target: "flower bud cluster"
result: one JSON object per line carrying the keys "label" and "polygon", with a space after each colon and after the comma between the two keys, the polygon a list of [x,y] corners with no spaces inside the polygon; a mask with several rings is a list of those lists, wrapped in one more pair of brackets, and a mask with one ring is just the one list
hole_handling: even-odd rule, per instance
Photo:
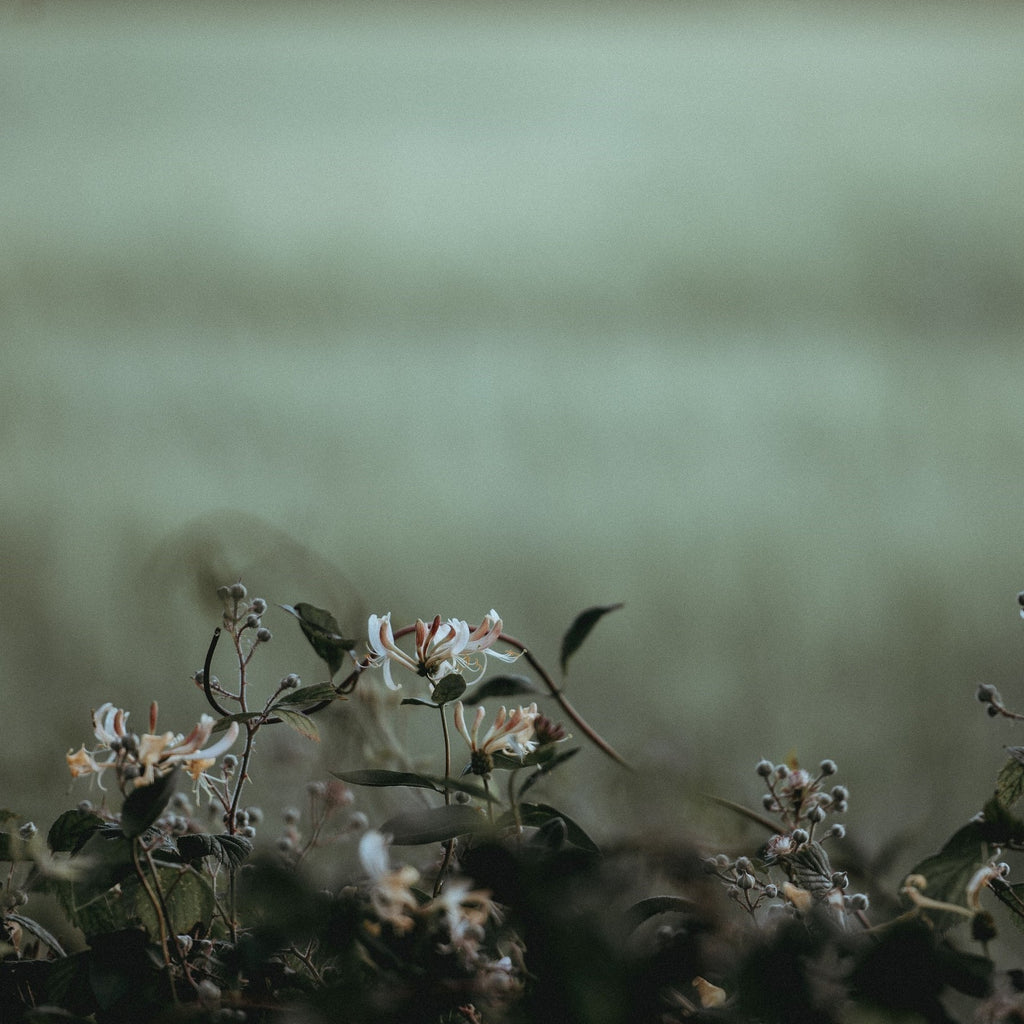
{"label": "flower bud cluster", "polygon": [[849,791],[839,784],[827,789],[824,780],[836,774],[838,767],[832,759],[825,759],[820,763],[817,774],[813,775],[807,770],[784,763],[775,764],[765,759],[757,763],[756,773],[767,782],[768,790],[762,798],[762,805],[765,810],[778,816],[787,832],[804,828],[812,837],[816,827],[823,822],[829,813],[844,813],[848,808]]}
{"label": "flower bud cluster", "polygon": [[733,859],[721,853],[706,859],[703,863],[704,873],[718,878],[726,885],[729,897],[735,901],[752,915],[763,903],[778,899],[778,889],[776,885],[758,877],[753,861],[744,855]]}
{"label": "flower bud cluster", "polygon": [[225,629],[238,637],[245,630],[255,631],[255,642],[266,643],[272,639],[271,631],[262,625],[262,616],[267,610],[267,602],[262,598],[248,598],[247,588],[240,582],[218,588],[217,593],[224,606],[222,622]]}

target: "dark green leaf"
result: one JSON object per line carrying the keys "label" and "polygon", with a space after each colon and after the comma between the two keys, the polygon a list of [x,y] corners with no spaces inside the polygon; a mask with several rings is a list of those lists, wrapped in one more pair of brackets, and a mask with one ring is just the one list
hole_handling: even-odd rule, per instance
{"label": "dark green leaf", "polygon": [[[595,853],[600,853],[599,848],[583,829],[562,812],[546,804],[535,804],[525,803],[518,806],[520,824],[536,827],[541,827],[553,818],[560,818],[565,824],[569,841],[582,849]],[[511,824],[514,820],[510,812],[506,812],[502,819],[502,824]]]}
{"label": "dark green leaf", "polygon": [[394,787],[399,786],[430,789],[439,792],[443,791],[430,778],[415,773],[394,771],[379,769],[364,769],[338,772],[332,770],[331,774],[344,782],[355,785],[377,787]]}
{"label": "dark green leaf", "polygon": [[320,737],[318,727],[313,719],[301,712],[277,707],[273,711],[281,720],[305,737],[314,741],[319,742]]}
{"label": "dark green leaf", "polygon": [[175,791],[179,769],[175,768],[166,775],[158,775],[152,784],[136,787],[124,801],[121,816],[121,829],[128,840],[140,836],[160,816]]}
{"label": "dark green leaf", "polygon": [[288,691],[275,702],[274,708],[285,706],[299,708],[336,699],[344,699],[334,688],[331,683],[320,683]]}
{"label": "dark green leaf", "polygon": [[225,731],[232,722],[245,723],[253,720],[262,717],[263,712],[251,711],[233,714],[218,719],[211,728],[211,733],[216,734]]}
{"label": "dark green leaf", "polygon": [[60,852],[77,853],[96,829],[102,827],[103,819],[93,812],[74,809],[62,813],[51,826],[47,838],[47,842],[52,852]]}
{"label": "dark green leaf", "polygon": [[445,676],[434,685],[432,696],[435,703],[440,706],[457,699],[465,692],[467,685],[462,675],[453,673]]}
{"label": "dark green leaf", "polygon": [[[519,790],[519,798],[543,777],[578,753],[580,748],[574,748],[542,761],[532,762],[539,765],[535,772],[531,773],[523,783]],[[533,752],[538,755],[542,751],[547,750],[554,754],[554,746],[549,744]]]}
{"label": "dark green leaf", "polygon": [[249,839],[241,836],[225,834],[189,834],[177,838],[177,847],[182,859],[189,862],[212,856],[222,865],[230,869],[237,869],[252,852],[253,845]]}
{"label": "dark green leaf", "polygon": [[[330,773],[348,784],[379,787],[399,787],[424,788],[443,794],[446,783],[443,777],[396,771],[367,769]],[[449,790],[464,792],[475,797],[493,801],[497,798],[488,793],[481,784],[449,778],[447,784]]]}
{"label": "dark green leaf", "polygon": [[34,920],[9,911],[5,916],[5,920],[17,922],[24,930],[29,932],[51,949],[57,956],[62,957],[67,955],[56,938],[44,927]]}
{"label": "dark green leaf", "polygon": [[[989,844],[984,838],[984,823],[972,822],[956,832],[937,854],[923,860],[907,873],[923,876],[928,882],[923,894],[930,898],[960,906],[965,906],[967,885],[977,868],[988,861],[990,854]],[[939,930],[951,927],[964,921],[965,917],[949,912],[927,909],[923,912]]]}
{"label": "dark green leaf", "polygon": [[562,639],[560,662],[562,673],[566,673],[569,659],[580,647],[596,624],[605,614],[619,609],[624,606],[620,603],[609,605],[592,607],[580,613]]}
{"label": "dark green leaf", "polygon": [[330,612],[307,603],[301,602],[293,606],[281,605],[280,607],[297,618],[302,631],[318,656],[327,663],[332,679],[346,661],[346,654],[357,646],[358,640],[345,638],[339,624]]}
{"label": "dark green leaf", "polygon": [[1024,747],[1007,747],[1007,753],[1011,756],[999,773],[996,786],[996,798],[1003,807],[1009,809],[1024,795]]}
{"label": "dark green leaf", "polygon": [[632,905],[627,912],[627,926],[632,931],[645,921],[660,914],[672,912],[677,913],[688,913],[694,910],[694,903],[684,898],[675,896],[657,896],[644,899]]}
{"label": "dark green leaf", "polygon": [[535,685],[527,678],[523,676],[505,676],[494,677],[475,686],[470,696],[463,702],[467,705],[475,705],[486,699],[497,697],[504,697],[533,694],[539,692]]}
{"label": "dark green leaf", "polygon": [[466,805],[453,804],[430,809],[399,814],[385,822],[380,828],[380,832],[391,837],[392,845],[418,845],[439,842],[469,833],[484,833],[490,831],[490,826],[486,818],[478,811]]}
{"label": "dark green leaf", "polygon": [[437,704],[422,698],[405,698],[400,702],[402,705],[423,706],[436,710],[440,705]]}
{"label": "dark green leaf", "polygon": [[9,862],[24,861],[33,859],[30,844],[24,840],[16,833],[0,832],[0,862]]}

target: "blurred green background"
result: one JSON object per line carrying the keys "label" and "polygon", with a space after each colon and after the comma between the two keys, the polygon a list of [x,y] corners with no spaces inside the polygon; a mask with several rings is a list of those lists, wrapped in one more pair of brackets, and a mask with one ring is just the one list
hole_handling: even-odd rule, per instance
{"label": "blurred green background", "polygon": [[[644,773],[627,777],[588,750],[565,775],[563,796],[598,835],[641,821],[683,828],[685,794],[704,789],[756,804],[758,757],[835,758],[853,793],[848,828],[871,845],[906,827],[920,856],[982,805],[1014,733],[973,701],[980,680],[1024,705],[1021,590],[1024,259],[1023,19],[1018,5],[488,4],[51,4],[8,4],[0,15],[1,642],[3,802],[39,818],[68,799],[64,752],[89,737],[89,710],[107,699],[133,708],[137,727],[158,697],[165,727],[188,728],[202,709],[190,682],[219,616],[203,595],[238,577],[272,602],[319,602],[358,630],[367,612],[392,610],[396,624],[438,612],[477,621],[490,608],[554,667],[561,632],[585,605],[624,600],[571,665],[573,701]],[[322,675],[291,620],[278,613],[262,679]],[[336,734],[340,705],[316,756],[320,767],[356,767]],[[272,754],[309,779],[301,739],[275,738]]]}

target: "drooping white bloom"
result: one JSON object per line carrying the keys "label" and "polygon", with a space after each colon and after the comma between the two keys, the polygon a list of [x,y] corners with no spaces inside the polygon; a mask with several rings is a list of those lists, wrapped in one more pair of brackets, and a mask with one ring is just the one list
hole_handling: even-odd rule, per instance
{"label": "drooping white bloom", "polygon": [[419,908],[419,902],[410,887],[419,880],[419,871],[407,865],[397,869],[391,869],[388,851],[388,839],[379,832],[368,830],[360,840],[358,851],[360,861],[370,880],[369,893],[372,906],[379,919],[388,922],[400,935],[414,927],[413,912]]}
{"label": "drooping white bloom", "polygon": [[508,712],[504,706],[500,707],[490,728],[481,737],[480,728],[486,715],[485,709],[478,705],[472,725],[467,728],[463,703],[459,701],[455,703],[454,719],[456,727],[469,746],[472,753],[489,755],[499,751],[519,756],[533,751],[537,745],[533,738],[535,721],[539,714],[536,703]]}
{"label": "drooping white bloom", "polygon": [[450,673],[468,673],[467,684],[477,681],[485,670],[488,656],[507,662],[515,662],[521,652],[512,650],[501,652],[492,649],[502,633],[502,620],[494,609],[472,631],[465,620],[450,619],[444,622],[437,615],[429,625],[418,619],[415,625],[415,657],[407,653],[396,644],[389,613],[382,616],[374,614],[369,617],[368,628],[369,643],[372,653],[369,660],[371,666],[382,666],[386,685],[394,691],[401,687],[392,677],[391,666],[394,662],[427,679],[432,689],[435,682]]}

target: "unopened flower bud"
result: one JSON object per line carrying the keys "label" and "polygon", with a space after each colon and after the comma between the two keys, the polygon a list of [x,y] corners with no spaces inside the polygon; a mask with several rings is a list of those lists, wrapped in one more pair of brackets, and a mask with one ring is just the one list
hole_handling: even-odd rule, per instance
{"label": "unopened flower bud", "polygon": [[250,628],[256,628],[260,626],[261,621],[259,616],[251,612],[246,618],[246,626]]}
{"label": "unopened flower bud", "polygon": [[862,893],[855,893],[846,898],[847,904],[852,911],[864,911],[868,909],[869,905],[869,900],[868,896]]}
{"label": "unopened flower bud", "polygon": [[763,795],[762,800],[762,806],[769,811],[778,811],[778,806],[773,795],[769,793]]}
{"label": "unopened flower bud", "polygon": [[741,872],[737,878],[737,885],[744,890],[749,890],[753,888],[756,883],[756,881],[753,875],[746,872]]}
{"label": "unopened flower bud", "polygon": [[837,839],[841,839],[845,838],[846,832],[845,826],[839,823],[831,825],[827,834],[828,835]]}
{"label": "unopened flower bud", "polygon": [[833,887],[840,889],[845,889],[849,884],[848,876],[846,872],[838,871],[831,874],[831,883]]}
{"label": "unopened flower bud", "polygon": [[766,778],[772,774],[774,767],[770,761],[763,759],[757,763],[755,770],[758,775]]}
{"label": "unopened flower bud", "polygon": [[819,769],[822,776],[828,776],[836,774],[838,770],[836,762],[830,759],[826,759],[821,762]]}
{"label": "unopened flower bud", "polygon": [[230,754],[225,754],[221,762],[222,770],[227,774],[231,774],[238,767],[238,759],[236,755]]}
{"label": "unopened flower bud", "polygon": [[349,818],[348,824],[350,829],[362,831],[366,830],[369,826],[369,819],[363,812],[355,811]]}
{"label": "unopened flower bud", "polygon": [[283,689],[293,689],[300,686],[301,680],[299,676],[295,673],[291,673],[283,678],[280,683],[280,687]]}
{"label": "unopened flower bud", "polygon": [[799,828],[794,830],[791,834],[793,840],[797,845],[801,845],[805,843],[809,840],[809,834],[806,830]]}
{"label": "unopened flower bud", "polygon": [[283,810],[282,815],[282,819],[286,825],[294,825],[298,823],[301,817],[300,811],[296,808],[292,807],[288,807]]}
{"label": "unopened flower bud", "polygon": [[847,788],[838,784],[831,791],[832,798],[837,802],[844,802],[848,800],[849,796],[849,792]]}
{"label": "unopened flower bud", "polygon": [[826,812],[822,806],[816,804],[815,806],[811,807],[807,813],[808,820],[813,823],[819,823],[824,820],[826,816]]}
{"label": "unopened flower bud", "polygon": [[240,829],[238,834],[243,837],[249,839],[255,838],[256,834],[256,829],[250,825],[246,825]]}
{"label": "unopened flower bud", "polygon": [[258,615],[261,615],[265,613],[267,609],[267,603],[264,599],[257,597],[252,600],[250,604],[251,611]]}
{"label": "unopened flower bud", "polygon": [[752,871],[752,865],[750,859],[745,856],[740,856],[735,863],[735,868],[738,873],[748,873]]}
{"label": "unopened flower bud", "polygon": [[778,887],[774,884],[770,883],[764,886],[764,895],[770,899],[775,899],[778,895]]}
{"label": "unopened flower bud", "polygon": [[222,586],[217,588],[216,594],[219,599],[226,602],[231,596],[231,588],[227,586]]}
{"label": "unopened flower bud", "polygon": [[779,779],[784,779],[788,777],[790,773],[789,767],[786,764],[782,763],[775,766],[775,773]]}
{"label": "unopened flower bud", "polygon": [[36,835],[38,829],[34,822],[28,821],[21,825],[18,830],[19,837],[26,842]]}
{"label": "unopened flower bud", "polygon": [[229,592],[231,598],[235,600],[244,600],[247,595],[247,589],[240,581],[231,585]]}
{"label": "unopened flower bud", "polygon": [[981,683],[978,687],[976,693],[977,700],[983,703],[991,703],[995,701],[1000,701],[1000,696],[996,687],[990,684]]}
{"label": "unopened flower bud", "polygon": [[270,630],[265,627],[262,627],[257,630],[256,637],[257,641],[264,643],[269,642],[272,638],[272,634]]}

